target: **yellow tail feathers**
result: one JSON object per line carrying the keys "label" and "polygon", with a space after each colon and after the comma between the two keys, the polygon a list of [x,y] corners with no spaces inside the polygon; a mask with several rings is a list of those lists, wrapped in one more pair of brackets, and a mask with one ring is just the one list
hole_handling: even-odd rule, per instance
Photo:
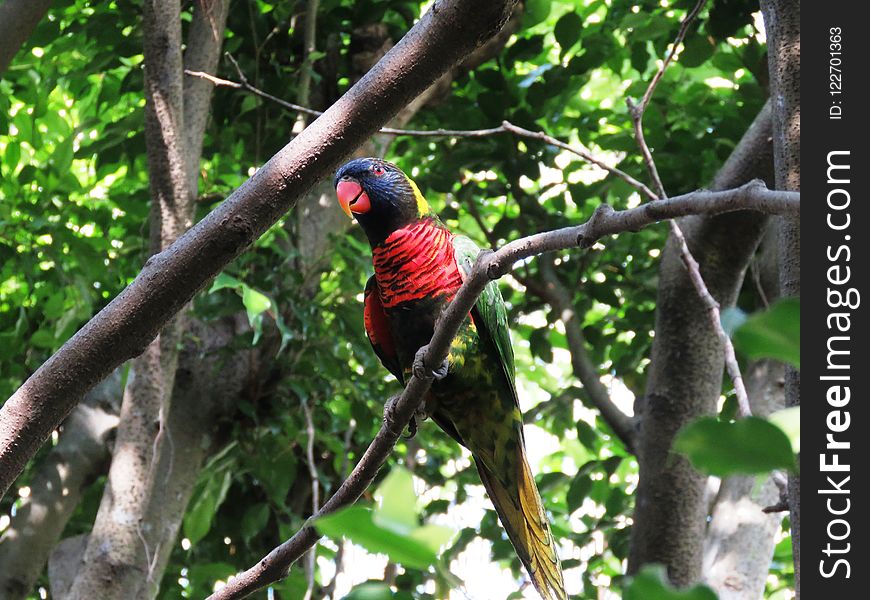
{"label": "yellow tail feathers", "polygon": [[556,545],[534,479],[527,461],[522,443],[517,446],[517,489],[508,489],[496,475],[489,471],[482,461],[476,461],[478,471],[510,540],[531,578],[533,584],[544,600],[567,600],[561,566],[556,550]]}

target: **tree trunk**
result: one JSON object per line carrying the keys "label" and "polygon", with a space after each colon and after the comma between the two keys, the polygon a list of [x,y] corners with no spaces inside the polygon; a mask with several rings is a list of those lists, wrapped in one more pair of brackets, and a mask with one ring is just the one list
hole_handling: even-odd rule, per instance
{"label": "tree trunk", "polygon": [[[640,423],[637,450],[640,473],[628,565],[628,573],[635,573],[646,563],[663,563],[675,585],[688,585],[700,579],[707,508],[704,499],[706,478],[693,469],[686,458],[672,453],[671,448],[674,437],[681,427],[701,416],[713,414],[721,392],[723,368],[722,348],[683,265],[677,245],[670,237],[662,255],[657,303],[655,336],[645,396],[636,401],[635,413]],[[711,293],[724,308],[734,303],[745,271],[766,227],[767,219],[758,213],[745,212],[708,217],[683,218],[680,223],[692,253],[700,265],[702,275]],[[728,188],[771,173],[770,112],[764,107],[713,182],[714,189]]]}
{"label": "tree trunk", "polygon": [[51,0],[6,0],[0,7],[0,76],[4,73],[17,52],[31,34],[46,12],[51,3]]}
{"label": "tree trunk", "polygon": [[[163,539],[148,518],[157,490],[167,484],[158,475],[158,466],[166,460],[171,465],[175,448],[172,431],[167,425],[184,317],[177,315],[133,362],[121,409],[121,418],[108,480],[84,557],[85,568],[77,575],[69,594],[70,599],[142,597],[146,585],[156,587],[154,557]],[[180,2],[176,0],[154,0],[144,2],[145,130],[151,197],[150,250],[153,255],[168,247],[191,225],[194,205],[188,186],[186,167]]]}
{"label": "tree trunk", "polygon": [[[765,514],[763,508],[776,504],[780,493],[771,476],[761,479],[755,476],[729,476],[722,481],[704,542],[703,561],[703,578],[717,593],[720,600],[756,600],[763,597],[769,567],[782,517],[779,513]],[[752,364],[746,371],[747,389],[754,415],[764,417],[784,406],[783,377],[783,366],[775,361],[764,360]]]}
{"label": "tree trunk", "polygon": [[[769,68],[771,76],[771,96],[774,100],[773,123],[774,156],[776,177],[776,189],[796,191],[800,188],[800,0],[762,0],[761,5],[767,35]],[[800,218],[781,218],[779,225],[780,290],[784,297],[800,296]],[[789,478],[789,506],[794,562],[796,597],[800,599],[800,477],[792,474]],[[785,393],[787,406],[800,405],[800,371],[788,365],[785,374]]]}
{"label": "tree trunk", "polygon": [[30,482],[30,495],[23,499],[12,517],[8,528],[0,539],[0,596],[5,600],[23,599],[31,592],[53,549],[88,485],[106,470],[110,456],[107,440],[116,430],[118,422],[118,411],[122,394],[120,372],[115,373],[91,391],[65,422],[57,444],[41,464]]}

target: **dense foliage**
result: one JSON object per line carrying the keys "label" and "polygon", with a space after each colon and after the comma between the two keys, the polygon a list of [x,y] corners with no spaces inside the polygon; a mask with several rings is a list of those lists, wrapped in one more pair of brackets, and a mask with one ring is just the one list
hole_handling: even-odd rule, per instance
{"label": "dense foliage", "polygon": [[[80,0],[52,9],[0,81],[0,392],[5,398],[79,327],[130,282],[146,259],[149,198],[143,126],[142,44],[138,2],[125,0],[102,3]],[[201,472],[179,539],[163,578],[161,598],[202,597],[219,581],[250,565],[300,527],[311,511],[311,473],[316,473],[321,499],[335,489],[380,425],[383,402],[400,389],[374,357],[361,327],[361,291],[371,271],[368,246],[358,228],[322,233],[335,236],[331,250],[315,262],[302,261],[295,242],[303,222],[291,213],[230,267],[213,288],[195,298],[191,311],[204,322],[246,310],[253,329],[233,342],[237,347],[271,344],[281,349],[221,424],[221,446]],[[693,1],[526,0],[520,28],[495,58],[454,79],[448,93],[420,111],[408,126],[418,129],[473,129],[497,126],[504,120],[586,147],[641,180],[647,180],[624,99],[641,96]],[[572,374],[565,333],[558,315],[532,289],[541,276],[534,260],[503,281],[502,290],[509,305],[522,404],[538,483],[560,540],[570,589],[579,598],[600,598],[598,588],[618,587],[627,557],[637,462],[589,405],[585,390]],[[623,208],[643,201],[630,186],[543,142],[503,135],[442,139],[399,135],[386,155],[412,176],[448,225],[486,246],[583,221],[600,202]],[[691,28],[678,60],[668,69],[645,116],[646,135],[670,195],[707,185],[766,99],[766,57],[753,2],[731,0],[714,3]],[[660,226],[598,243],[590,252],[566,252],[554,261],[558,278],[571,291],[593,361],[623,408],[643,391],[654,327],[657,263],[668,229]],[[508,565],[518,579],[522,572],[465,454],[435,427],[427,423],[414,438],[400,441],[392,462],[413,473],[423,521],[450,526],[456,533],[435,570],[404,564],[394,582],[402,597],[434,597],[460,582],[446,568],[479,536],[492,542],[492,560]],[[242,90],[218,87],[205,140],[197,215],[205,214],[287,141],[297,115]],[[238,0],[231,7],[225,46],[254,86],[291,101],[296,99],[303,54],[301,4]],[[386,23],[390,38],[397,41],[420,14],[421,4],[404,0],[320,1],[311,100],[315,108],[327,106],[357,79],[354,62],[360,43],[353,30],[372,23]],[[90,530],[105,479],[95,480],[66,528],[66,536]],[[776,598],[790,587],[790,547],[786,538],[774,557],[769,593]],[[337,547],[332,541],[317,546],[317,582],[329,584]],[[273,589],[278,598],[301,598],[308,583],[302,567]],[[462,504],[485,507],[480,523],[461,523],[449,516]],[[758,300],[750,282],[740,300],[745,311],[755,310]],[[313,470],[306,455],[309,426],[314,426]],[[224,59],[218,75],[237,80],[238,72]],[[17,500],[12,493],[1,502],[4,515]]]}

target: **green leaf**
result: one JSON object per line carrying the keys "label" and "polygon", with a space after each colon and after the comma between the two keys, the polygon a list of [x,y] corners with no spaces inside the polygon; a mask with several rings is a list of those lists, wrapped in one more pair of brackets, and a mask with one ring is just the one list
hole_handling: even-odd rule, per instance
{"label": "green leaf", "polygon": [[375,492],[378,504],[374,511],[373,518],[378,525],[383,526],[401,534],[407,534],[419,526],[417,499],[413,486],[413,478],[410,472],[400,467],[394,467]]}
{"label": "green leaf", "polygon": [[390,600],[395,597],[388,584],[380,582],[366,582],[354,587],[342,600]]}
{"label": "green leaf", "polygon": [[427,544],[398,533],[391,529],[375,524],[372,510],[359,506],[352,506],[340,511],[319,518],[315,523],[317,530],[322,534],[338,540],[343,536],[364,547],[370,552],[387,554],[393,561],[409,567],[426,569],[437,561],[437,555]]}
{"label": "green leaf", "polygon": [[255,536],[264,529],[268,521],[269,515],[269,506],[265,503],[260,503],[252,506],[247,509],[243,515],[240,528],[242,536],[245,540],[249,540]]}
{"label": "green leaf", "polygon": [[556,40],[562,48],[563,53],[568,51],[580,38],[582,30],[583,22],[580,16],[576,13],[572,12],[568,12],[558,19],[554,28],[554,33]]}
{"label": "green leaf", "polygon": [[217,276],[208,292],[210,294],[225,288],[240,289],[244,284],[237,279],[225,273],[221,272]]}
{"label": "green leaf", "polygon": [[256,290],[246,285],[243,285],[243,293],[242,297],[243,303],[246,309],[249,322],[253,325],[254,319],[260,315],[271,307],[271,302],[267,296]]}
{"label": "green leaf", "polygon": [[768,420],[782,430],[788,438],[791,444],[792,450],[796,454],[800,454],[800,406],[795,406],[777,411],[768,416]]}
{"label": "green leaf", "polygon": [[573,512],[579,509],[586,498],[592,490],[593,482],[589,475],[585,473],[579,473],[573,480],[570,485],[566,495],[566,501],[570,511]]}
{"label": "green leaf", "polygon": [[549,15],[552,3],[548,0],[529,0],[524,4],[523,25],[523,29],[529,28],[544,21]]}
{"label": "green leaf", "polygon": [[721,477],[736,473],[756,474],[768,472],[775,469],[793,469],[795,464],[790,441],[780,428],[761,418],[749,417],[733,422],[723,422],[714,417],[704,417],[687,425],[678,433],[674,443],[675,450],[688,456],[694,466],[700,471]]}
{"label": "green leaf", "polygon": [[746,321],[734,331],[733,338],[736,347],[751,359],[772,358],[784,361],[800,369],[800,301],[796,298],[785,298],[774,303],[768,310],[751,315]]}
{"label": "green leaf", "polygon": [[691,68],[699,66],[709,59],[713,54],[715,48],[706,37],[700,35],[696,35],[688,38],[684,43],[684,46],[679,55],[678,62],[687,68]]}
{"label": "green leaf", "polygon": [[344,536],[374,553],[385,553],[394,561],[413,568],[426,569],[436,562],[441,549],[455,536],[451,528],[435,525],[419,526],[419,511],[411,473],[403,468],[395,467],[379,486],[375,494],[378,504],[374,510],[357,506],[352,506],[316,520],[315,525],[320,532],[334,538]]}
{"label": "green leaf", "polygon": [[422,544],[436,554],[440,554],[440,550],[448,544],[455,536],[455,531],[449,527],[433,524],[429,524],[417,528],[410,533],[410,538]]}
{"label": "green leaf", "polygon": [[227,469],[220,478],[212,476],[204,480],[200,493],[194,500],[190,508],[185,515],[183,521],[184,534],[193,545],[200,541],[209,531],[216,512],[224,500],[231,482],[231,474]]}
{"label": "green leaf", "polygon": [[631,578],[624,591],[623,600],[717,600],[716,592],[704,585],[696,585],[687,589],[676,589],[667,582],[666,570],[663,565],[647,565],[636,575]]}

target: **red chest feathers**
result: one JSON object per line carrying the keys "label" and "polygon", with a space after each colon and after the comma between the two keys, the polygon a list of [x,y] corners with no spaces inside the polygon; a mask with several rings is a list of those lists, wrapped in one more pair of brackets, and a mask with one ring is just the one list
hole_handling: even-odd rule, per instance
{"label": "red chest feathers", "polygon": [[376,279],[384,308],[391,308],[410,301],[446,294],[451,298],[462,284],[462,278],[454,258],[453,234],[430,220],[424,220],[393,232],[381,245],[373,250],[373,261]]}

